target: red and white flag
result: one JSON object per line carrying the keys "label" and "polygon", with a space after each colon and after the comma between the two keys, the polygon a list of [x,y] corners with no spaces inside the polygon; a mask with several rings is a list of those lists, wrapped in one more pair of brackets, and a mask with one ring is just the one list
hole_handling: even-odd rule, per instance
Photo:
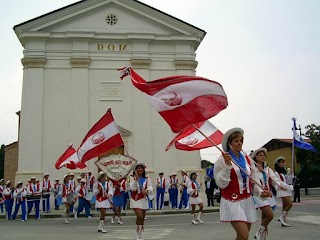
{"label": "red and white flag", "polygon": [[194,123],[202,122],[214,116],[227,107],[228,104],[227,97],[222,86],[217,82],[197,76],[172,76],[147,82],[145,80],[129,67],[121,69],[122,73],[121,79],[126,76],[130,75],[133,85],[146,94],[148,100],[155,109],[165,120],[169,125],[174,133],[178,133],[186,127]]}
{"label": "red and white flag", "polygon": [[124,145],[124,144],[117,126],[112,115],[110,107],[107,112],[89,131],[83,140],[80,146],[77,151],[80,161],[83,163],[100,155],[110,150],[118,147]]}
{"label": "red and white flag", "polygon": [[69,169],[74,169],[78,168],[82,169],[86,167],[87,166],[83,163],[81,163],[79,159],[76,151],[71,144],[66,151],[60,156],[55,165],[55,168],[58,169],[65,167]]}
{"label": "red and white flag", "polygon": [[[178,134],[171,142],[167,147],[166,151],[174,144],[177,149],[187,151],[191,151],[198,150],[214,146],[213,143],[219,145],[222,141],[223,133],[219,130],[209,121],[198,123],[194,123],[195,127],[191,125]],[[200,130],[203,134],[199,133]],[[198,127],[199,131],[196,129]],[[206,139],[209,138],[210,140]]]}

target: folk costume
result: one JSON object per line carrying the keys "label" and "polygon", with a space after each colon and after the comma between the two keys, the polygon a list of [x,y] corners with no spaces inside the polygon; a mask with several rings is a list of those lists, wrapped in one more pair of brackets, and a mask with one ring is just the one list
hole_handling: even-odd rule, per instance
{"label": "folk costume", "polygon": [[[40,202],[42,194],[42,187],[40,183],[34,182],[36,183],[31,183],[28,185],[27,192],[28,195],[31,196],[31,200],[28,202],[30,202],[28,205],[28,215],[29,215],[33,207],[35,208],[35,219],[40,219]],[[33,176],[32,180],[36,179]]]}
{"label": "folk costume", "polygon": [[[199,195],[200,190],[200,185],[198,181],[194,180],[191,179],[188,184],[187,188],[187,192],[189,196],[189,204],[192,205],[197,205],[203,203],[203,202]],[[200,212],[199,210],[197,218],[195,214],[196,213],[192,214],[192,224],[197,224],[198,222],[203,223],[203,222],[201,219],[202,212],[200,208]]]}
{"label": "folk costume", "polygon": [[169,196],[171,204],[171,208],[173,209],[178,208],[178,189],[179,183],[175,173],[173,173],[171,179],[169,181]]}
{"label": "folk costume", "polygon": [[[159,173],[159,177],[156,180],[156,210],[163,209],[164,205],[164,196],[166,189],[166,180],[163,176],[163,173]],[[160,202],[160,206],[159,204]]]}
{"label": "folk costume", "polygon": [[[187,175],[184,175],[180,184],[181,185],[180,187],[181,199],[180,197],[179,209],[181,209],[183,205],[184,207],[184,208],[188,209],[189,208],[188,203],[189,199],[189,195],[187,193],[187,187],[190,180],[188,176]],[[184,170],[181,171],[184,172],[186,174],[186,171]]]}
{"label": "folk costume", "polygon": [[21,214],[21,219],[23,222],[27,220],[26,201],[27,203],[26,195],[27,197],[27,191],[26,189],[22,187],[22,182],[20,182],[17,184],[17,188],[14,190],[13,194],[15,201],[15,210],[12,216],[12,220],[15,220],[21,205],[22,216]]}
{"label": "folk costume", "polygon": [[11,186],[11,181],[7,181],[6,184],[6,185],[3,191],[4,200],[6,211],[6,219],[9,220],[11,219],[13,204],[14,204],[13,189]]}
{"label": "folk costume", "polygon": [[[42,199],[42,210],[45,212],[49,213],[51,211],[50,206],[50,195],[52,188],[51,182],[48,178],[44,178],[42,182],[42,192],[43,190]],[[47,172],[44,176],[45,177],[50,175]]]}

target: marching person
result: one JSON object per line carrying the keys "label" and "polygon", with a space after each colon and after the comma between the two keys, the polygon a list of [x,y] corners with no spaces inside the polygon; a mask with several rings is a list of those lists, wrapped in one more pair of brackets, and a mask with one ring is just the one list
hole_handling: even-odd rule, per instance
{"label": "marching person", "polygon": [[1,179],[0,182],[0,210],[2,214],[4,212],[3,208],[4,200],[3,191],[5,187],[5,179]]}
{"label": "marching person", "polygon": [[65,207],[65,223],[68,224],[69,224],[69,220],[70,210],[71,205],[74,204],[74,200],[75,198],[74,194],[74,190],[70,181],[70,175],[64,175],[63,182],[61,190],[62,202],[64,203]]}
{"label": "marching person", "polygon": [[[271,184],[275,186],[276,184],[280,185],[280,182],[273,171],[273,170],[268,167],[266,163],[266,158],[267,148],[259,148],[252,153],[251,156],[256,163],[257,163],[258,175],[260,182],[264,189],[271,192]],[[264,198],[253,196],[255,201],[256,208],[260,208],[261,212],[261,225],[258,231],[255,235],[255,239],[260,240],[265,240],[268,232],[268,226],[274,217],[273,210],[276,206],[276,202],[272,194],[270,197]],[[277,181],[276,183],[273,181]]]}
{"label": "marching person", "polygon": [[31,195],[29,191],[28,193],[28,190],[30,186],[30,185],[32,182],[31,178],[27,180],[27,183],[25,187],[27,190],[27,197],[26,195],[27,203],[27,214],[29,215],[32,210],[33,206],[33,198],[32,193]]}
{"label": "marching person", "polygon": [[12,216],[12,219],[14,222],[21,205],[22,216],[21,214],[21,219],[23,222],[27,220],[26,203],[27,202],[26,198],[27,194],[27,191],[24,187],[23,189],[23,184],[22,182],[18,182],[18,183],[15,190],[14,191],[13,195],[15,200],[15,210]]}
{"label": "marching person", "polygon": [[93,192],[96,196],[95,208],[100,210],[100,221],[99,223],[98,232],[106,233],[106,224],[105,220],[106,210],[110,208],[110,204],[109,199],[112,198],[113,194],[113,190],[108,181],[106,181],[106,175],[107,174],[102,171],[100,171],[98,175],[98,181],[94,183],[93,188]]}
{"label": "marching person", "polygon": [[79,202],[77,210],[74,217],[77,218],[81,212],[85,209],[85,213],[87,218],[91,218],[90,212],[90,208],[91,206],[90,202],[86,199],[88,191],[86,185],[86,179],[81,179],[80,181],[80,185],[77,186],[75,190],[75,194],[78,198],[78,202]]}
{"label": "marching person", "polygon": [[86,175],[87,186],[88,190],[92,190],[91,191],[93,190],[93,186],[96,181],[96,179],[94,175],[93,175],[91,171],[88,171]]}
{"label": "marching person", "polygon": [[31,178],[31,183],[29,184],[27,190],[27,194],[32,197],[31,198],[30,205],[28,203],[28,215],[29,215],[33,207],[35,208],[35,219],[40,219],[40,204],[42,192],[42,188],[39,182],[39,180],[34,177]]}
{"label": "marching person", "polygon": [[257,221],[256,211],[251,191],[258,196],[264,197],[271,196],[270,192],[261,189],[257,184],[253,184],[253,182],[258,183],[257,170],[252,159],[242,153],[243,137],[244,131],[240,128],[232,128],[223,135],[222,142],[222,149],[226,152],[223,152],[221,157],[216,161],[214,169],[214,175],[216,183],[221,189],[220,216],[220,222],[230,222],[237,235],[236,240],[247,240],[249,237],[249,233],[251,226],[251,224]]}
{"label": "marching person", "polygon": [[4,200],[6,211],[6,219],[9,220],[11,219],[13,205],[14,203],[13,193],[14,189],[11,186],[11,182],[9,179],[6,183],[6,185],[3,191],[4,199],[6,200]]}
{"label": "marching person", "polygon": [[177,209],[178,207],[178,185],[179,187],[178,179],[176,177],[176,173],[172,173],[172,174],[169,185],[171,200],[171,208],[173,209]]}
{"label": "marching person", "polygon": [[120,189],[122,197],[123,205],[122,204],[122,209],[125,210],[127,209],[127,201],[129,198],[129,193],[127,185],[127,181],[125,177],[124,180],[123,178],[120,184]]}
{"label": "marching person", "polygon": [[49,179],[49,174],[47,173],[45,173],[42,183],[42,210],[47,213],[51,212],[50,207],[50,193],[52,189],[51,182]]}
{"label": "marching person", "polygon": [[[70,177],[69,182],[70,182],[69,187],[70,191],[72,191],[74,193],[76,185],[76,183],[74,177],[74,173],[70,173],[69,176]],[[73,201],[70,206],[70,211],[71,213],[75,213],[74,205],[76,200],[74,197]]]}
{"label": "marching person", "polygon": [[[190,197],[189,198],[189,203],[191,206],[192,224],[198,224],[198,222],[203,223],[203,222],[201,219],[203,208],[203,202],[201,198],[199,196],[199,191],[200,193],[202,183],[199,184],[197,180],[197,174],[196,172],[192,172],[190,175],[190,180],[188,184],[187,191]],[[195,209],[197,204],[199,207],[198,216],[196,217]]]}
{"label": "marching person", "polygon": [[286,220],[286,217],[288,213],[292,206],[292,202],[291,198],[292,194],[293,186],[288,184],[287,181],[286,176],[287,178],[287,172],[284,166],[285,166],[285,158],[283,157],[279,157],[275,159],[274,164],[275,162],[274,168],[275,166],[275,174],[280,181],[280,187],[276,185],[275,187],[277,192],[277,197],[282,199],[282,214],[279,218],[279,222],[280,221],[282,226],[285,227],[290,227],[292,226],[288,224]]}
{"label": "marching person", "polygon": [[182,180],[180,184],[180,191],[181,197],[179,205],[179,209],[181,209],[183,205],[185,209],[189,209],[188,200],[189,202],[189,195],[187,193],[187,187],[190,180],[188,176],[187,177],[187,172],[185,170],[181,170]]}
{"label": "marching person", "polygon": [[142,239],[141,234],[144,229],[144,222],[146,211],[149,207],[148,200],[147,196],[153,193],[153,190],[151,181],[149,177],[146,177],[145,166],[145,164],[141,163],[136,163],[133,169],[134,171],[133,176],[130,181],[130,188],[131,192],[130,207],[134,210],[136,217],[136,222],[137,240],[141,240]]}
{"label": "marching person", "polygon": [[[164,205],[164,196],[166,189],[166,181],[164,177],[163,179],[163,172],[161,172],[160,171],[159,176],[156,180],[156,210],[163,209]],[[159,204],[159,199],[160,201],[160,207]]]}
{"label": "marching person", "polygon": [[62,203],[62,198],[60,194],[62,186],[61,185],[58,178],[56,178],[55,181],[53,188],[54,196],[54,200],[55,210],[59,210],[60,209],[61,201]]}
{"label": "marching person", "polygon": [[111,223],[114,223],[115,217],[117,217],[117,223],[122,225],[123,223],[121,219],[121,210],[123,206],[123,204],[121,192],[121,183],[123,179],[121,179],[118,181],[111,179],[110,180],[110,185],[113,189],[113,198],[112,196],[113,204],[113,215],[111,219]]}

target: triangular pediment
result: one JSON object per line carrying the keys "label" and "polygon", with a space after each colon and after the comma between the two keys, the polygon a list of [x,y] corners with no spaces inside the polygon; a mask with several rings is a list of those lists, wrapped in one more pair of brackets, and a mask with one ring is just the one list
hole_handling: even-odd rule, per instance
{"label": "triangular pediment", "polygon": [[37,33],[48,34],[45,36],[50,37],[50,34],[67,33],[90,33],[94,36],[99,36],[101,39],[107,36],[126,34],[153,34],[159,36],[184,36],[199,42],[204,38],[205,32],[198,28],[160,11],[138,1],[134,0],[84,0],[46,14],[15,26],[14,29],[19,39],[30,36],[36,37]]}

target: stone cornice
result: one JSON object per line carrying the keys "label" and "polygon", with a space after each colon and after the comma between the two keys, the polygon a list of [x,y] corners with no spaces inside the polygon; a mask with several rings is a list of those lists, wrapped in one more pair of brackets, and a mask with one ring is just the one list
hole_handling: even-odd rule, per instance
{"label": "stone cornice", "polygon": [[152,60],[148,58],[132,58],[130,61],[132,66],[136,69],[148,69],[150,66]]}
{"label": "stone cornice", "polygon": [[28,68],[43,68],[47,60],[45,57],[26,57],[28,58],[23,58],[22,57],[21,62],[25,69]]}
{"label": "stone cornice", "polygon": [[174,59],[174,63],[177,70],[191,70],[195,71],[196,68],[198,64],[198,62],[194,60],[182,60],[176,59],[175,61]]}
{"label": "stone cornice", "polygon": [[70,58],[70,62],[73,68],[88,68],[90,64],[91,60],[91,58]]}

